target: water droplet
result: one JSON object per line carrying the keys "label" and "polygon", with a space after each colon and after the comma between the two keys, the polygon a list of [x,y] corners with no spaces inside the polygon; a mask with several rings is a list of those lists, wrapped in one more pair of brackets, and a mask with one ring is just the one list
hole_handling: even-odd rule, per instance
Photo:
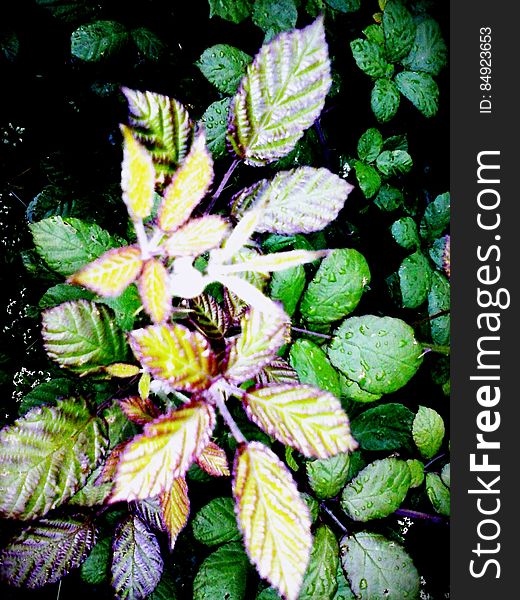
{"label": "water droplet", "polygon": [[367,587],[367,580],[363,578],[363,579],[360,580],[359,584],[359,588],[362,589],[366,589]]}

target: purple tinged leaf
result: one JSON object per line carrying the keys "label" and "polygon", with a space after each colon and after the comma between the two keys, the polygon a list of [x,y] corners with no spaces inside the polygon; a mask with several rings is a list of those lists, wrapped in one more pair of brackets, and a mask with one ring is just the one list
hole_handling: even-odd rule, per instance
{"label": "purple tinged leaf", "polygon": [[266,387],[272,383],[280,384],[287,383],[291,384],[300,382],[296,370],[291,367],[283,358],[277,358],[264,367],[264,369],[256,376],[256,380],[259,386]]}
{"label": "purple tinged leaf", "polygon": [[191,319],[199,331],[209,339],[222,339],[230,325],[230,316],[227,310],[219,305],[214,298],[207,294],[203,294],[190,300],[189,305],[193,312]]}
{"label": "purple tinged leaf", "polygon": [[163,520],[161,504],[159,495],[157,496],[131,502],[129,506],[131,513],[138,517],[148,529],[160,532],[165,532],[166,528]]}

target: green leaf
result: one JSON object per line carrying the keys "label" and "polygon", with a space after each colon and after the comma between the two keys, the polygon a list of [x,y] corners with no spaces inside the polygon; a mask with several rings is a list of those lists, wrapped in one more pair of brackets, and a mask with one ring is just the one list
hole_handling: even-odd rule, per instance
{"label": "green leaf", "polygon": [[432,281],[432,270],[428,260],[421,251],[417,251],[404,259],[400,266],[398,271],[403,307],[408,308],[417,308],[427,299]]}
{"label": "green leaf", "polygon": [[441,474],[441,478],[444,484],[449,488],[450,486],[450,463],[447,463],[442,469]]}
{"label": "green leaf", "polygon": [[371,107],[374,114],[379,122],[385,123],[391,120],[397,112],[400,102],[400,96],[398,88],[392,80],[384,78],[378,78],[375,83],[371,93]]}
{"label": "green leaf", "polygon": [[60,19],[66,22],[87,21],[102,7],[86,3],[82,0],[36,0],[36,3],[49,11],[54,18]]}
{"label": "green leaf", "polygon": [[300,307],[301,314],[308,321],[314,323],[327,323],[335,321],[351,313],[357,306],[365,289],[369,285],[371,278],[369,267],[363,255],[353,249],[339,249],[331,252],[322,262],[315,276],[308,286],[304,294]]}
{"label": "green leaf", "polygon": [[205,125],[206,140],[208,148],[212,154],[214,159],[219,158],[226,154],[227,115],[230,103],[230,98],[226,98],[214,102],[208,106],[201,118],[201,122]]}
{"label": "green leaf", "polygon": [[57,400],[72,395],[77,386],[75,382],[69,379],[63,378],[59,378],[43,382],[35,387],[27,394],[23,397],[18,410],[19,415],[23,415],[31,409],[41,405],[52,405],[56,404]]}
{"label": "green leaf", "polygon": [[234,504],[232,499],[227,497],[220,497],[212,500],[200,509],[193,519],[192,524],[194,538],[199,542],[209,546],[219,545],[225,542],[237,541],[241,540],[241,535],[238,529],[234,509]]}
{"label": "green leaf", "polygon": [[83,287],[62,283],[60,283],[49,288],[41,298],[38,304],[40,309],[52,308],[64,302],[82,299],[91,300],[96,296],[91,292]]}
{"label": "green leaf", "polygon": [[408,144],[407,133],[403,134],[396,135],[388,137],[384,140],[384,144],[383,146],[385,150],[401,150],[408,151]]}
{"label": "green leaf", "polygon": [[34,243],[37,251],[51,269],[64,276],[72,275],[82,267],[102,255],[105,251],[120,246],[117,240],[112,237],[109,233],[93,223],[86,223],[78,219],[72,218],[63,219],[57,216],[34,223],[29,226],[32,234]]}
{"label": "green leaf", "polygon": [[406,69],[413,71],[420,71],[434,75],[438,75],[447,63],[447,48],[441,32],[440,25],[433,19],[427,18],[417,24],[414,43],[409,54],[401,62]]}
{"label": "green leaf", "polygon": [[340,394],[342,398],[358,402],[373,402],[381,398],[381,394],[373,394],[362,389],[356,382],[349,379],[340,372],[338,372],[340,382],[341,390]]}
{"label": "green leaf", "polygon": [[397,74],[395,81],[400,92],[426,117],[431,117],[437,114],[439,98],[439,89],[437,84],[429,74],[411,71],[404,71]]}
{"label": "green leaf", "polygon": [[271,0],[255,0],[253,7],[252,16],[253,23],[266,33],[267,39],[272,39],[276,34],[293,29],[296,25],[298,15],[295,0],[278,0],[274,2]]}
{"label": "green leaf", "polygon": [[414,40],[416,27],[410,13],[404,6],[400,0],[388,0],[385,5],[382,22],[385,36],[385,42],[386,52],[390,61],[395,62],[407,55],[412,47]]}
{"label": "green leaf", "polygon": [[309,384],[333,394],[334,396],[339,397],[341,390],[338,375],[336,371],[330,363],[325,352],[318,346],[309,340],[299,339],[292,344],[290,351],[290,364],[297,371],[299,382]]}
{"label": "green leaf", "polygon": [[347,13],[356,12],[361,6],[361,0],[325,0],[328,6],[338,11],[343,13]]}
{"label": "green leaf", "polygon": [[422,347],[415,339],[413,329],[403,321],[395,318],[368,315],[361,317],[348,317],[337,330],[328,350],[332,364],[342,371],[348,378],[356,382],[365,390],[375,394],[383,394],[393,392],[405,385],[415,374],[422,362]]}
{"label": "green leaf", "polygon": [[374,23],[364,29],[363,32],[367,39],[372,42],[376,43],[383,46],[385,42],[384,35],[384,31],[381,25]]}
{"label": "green leaf", "polygon": [[398,244],[405,249],[416,249],[420,246],[420,241],[417,226],[414,220],[410,217],[403,217],[393,223],[391,227],[391,232],[393,237]]}
{"label": "green leaf", "polygon": [[302,265],[297,266],[283,271],[275,272],[272,275],[270,285],[270,297],[274,300],[281,301],[284,307],[285,312],[290,316],[294,314],[296,307],[303,292],[306,282],[305,271]]}
{"label": "green leaf", "polygon": [[115,591],[116,598],[122,600],[144,598],[153,592],[161,577],[163,569],[163,560],[161,556],[159,544],[156,537],[137,516],[130,515],[119,523],[114,534],[112,563],[111,567],[112,579],[111,584]]}
{"label": "green leaf", "polygon": [[103,458],[108,446],[106,421],[91,415],[84,400],[70,398],[57,402],[56,406],[35,408],[0,432],[0,463],[2,467],[2,492],[0,496],[0,513],[7,518],[29,519],[43,515],[64,502],[85,484],[89,475],[98,465]]}
{"label": "green leaf", "polygon": [[127,42],[129,38],[128,32],[125,26],[115,21],[101,20],[93,23],[82,25],[71,34],[71,51],[72,55],[84,61],[95,62],[110,57],[122,49]]}
{"label": "green leaf", "polygon": [[120,327],[123,332],[127,332],[133,329],[136,317],[142,306],[138,288],[135,284],[131,284],[119,296],[113,297],[98,298],[95,302],[107,305],[114,313],[114,317],[116,324]]}
{"label": "green leaf", "polygon": [[380,189],[374,201],[374,202],[381,210],[390,212],[395,210],[401,206],[404,200],[402,192],[396,188],[385,183]]}
{"label": "green leaf", "polygon": [[351,42],[350,45],[356,63],[360,69],[368,75],[375,78],[385,77],[390,77],[393,73],[394,67],[387,62],[384,48],[378,44],[364,39],[359,38]]}
{"label": "green leaf", "polygon": [[428,460],[434,457],[440,449],[445,433],[445,428],[443,419],[435,410],[424,406],[420,406],[413,422],[413,439],[419,451],[424,458]]}
{"label": "green leaf", "polygon": [[201,565],[195,577],[193,585],[193,600],[214,600],[218,598],[225,598],[229,600],[243,600],[245,596],[246,584],[249,562],[241,542],[231,542],[218,549],[207,557]]}
{"label": "green leaf", "polygon": [[301,492],[300,495],[304,501],[307,506],[309,510],[312,522],[314,523],[317,519],[319,515],[319,504],[317,500],[312,496],[304,492]]}
{"label": "green leaf", "polygon": [[[392,600],[415,599],[419,597],[420,577],[411,559],[404,549],[399,544],[390,541],[378,534],[366,532],[361,532],[351,536],[345,536],[340,543],[340,548],[343,567],[349,580],[351,588],[358,600],[374,600],[379,599]],[[395,566],[400,566],[398,571]]]}
{"label": "green leaf", "polygon": [[434,201],[429,204],[426,209],[420,224],[420,235],[427,241],[431,241],[437,238],[443,233],[450,223],[450,193],[446,192],[437,196]]}
{"label": "green leaf", "polygon": [[304,29],[281,34],[271,42],[263,46],[250,65],[237,93],[231,103],[228,139],[235,153],[248,164],[261,166],[285,156],[292,150],[307,128],[311,126],[320,113],[331,84],[330,65],[322,17]]}
{"label": "green leaf", "polygon": [[238,24],[251,14],[252,4],[252,0],[209,0],[210,12],[209,17],[218,16],[233,23]]}
{"label": "green leaf", "polygon": [[363,133],[359,139],[357,146],[357,150],[360,160],[368,163],[375,162],[383,147],[383,136],[379,130],[375,128],[370,128]]}
{"label": "green leaf", "polygon": [[438,268],[438,269],[443,270],[444,266],[444,258],[448,247],[449,249],[449,235],[445,235],[435,240],[432,245],[429,249],[429,253],[430,257]]}
{"label": "green leaf", "polygon": [[360,161],[354,161],[353,165],[355,169],[355,174],[361,190],[366,198],[372,198],[377,192],[381,185],[381,176],[374,167]]}
{"label": "green leaf", "polygon": [[444,484],[438,474],[434,473],[426,473],[426,491],[429,498],[435,511],[445,516],[450,516],[450,490]]}
{"label": "green leaf", "polygon": [[130,32],[133,40],[139,50],[146,59],[156,61],[159,59],[165,50],[166,46],[158,36],[148,28],[140,27],[141,28],[134,29]]}
{"label": "green leaf", "polygon": [[339,564],[339,548],[338,543],[332,531],[326,525],[321,525],[316,530],[309,564],[306,571],[298,600],[332,600],[337,589],[337,584],[335,575]]}
{"label": "green leaf", "polygon": [[[447,279],[441,273],[436,272],[432,273],[431,286],[428,296],[428,313],[430,317],[444,311],[450,310],[450,285]],[[435,344],[446,345],[450,345],[450,314],[438,316],[430,320],[430,326],[432,339]]]}
{"label": "green leaf", "polygon": [[110,571],[111,537],[105,537],[100,540],[93,546],[92,550],[87,558],[83,563],[80,571],[82,580],[92,585],[99,585],[105,582],[109,579]]}
{"label": "green leaf", "polygon": [[257,595],[255,600],[281,600],[281,597],[274,588],[270,587],[263,589],[258,595]]}
{"label": "green leaf", "polygon": [[104,465],[101,465],[91,473],[84,486],[79,489],[70,499],[68,502],[68,506],[91,507],[103,505],[109,497],[112,490],[112,482],[110,481],[98,484],[98,480],[103,470]]}
{"label": "green leaf", "polygon": [[336,579],[338,586],[338,588],[332,600],[356,600],[356,599],[351,589],[342,567],[341,562],[339,562],[338,567],[336,573]]}
{"label": "green leaf", "polygon": [[195,64],[206,78],[221,92],[225,94],[233,94],[235,93],[242,78],[245,74],[247,66],[252,61],[252,57],[238,48],[225,44],[217,44],[206,49]]}
{"label": "green leaf", "polygon": [[415,414],[400,403],[388,403],[366,410],[353,420],[352,425],[353,434],[363,450],[378,451],[393,451],[401,449],[412,449],[412,426]]}
{"label": "green leaf", "polygon": [[411,156],[406,151],[400,150],[385,150],[377,157],[377,168],[386,176],[405,174],[411,170],[413,163]]}
{"label": "green leaf", "polygon": [[410,470],[411,478],[410,488],[416,488],[420,486],[423,482],[425,477],[424,468],[424,464],[420,461],[416,459],[410,459],[406,461],[408,466]]}
{"label": "green leaf", "polygon": [[158,585],[152,593],[152,594],[147,597],[147,600],[177,600],[178,596],[176,592],[176,589],[174,577],[170,570],[164,570],[161,578]]}
{"label": "green leaf", "polygon": [[91,519],[84,521],[70,519],[41,519],[25,529],[0,552],[0,564],[2,564],[2,578],[8,581],[10,585],[35,589],[57,581],[79,566],[85,559],[95,542],[96,530]]}
{"label": "green leaf", "polygon": [[325,459],[319,459],[305,463],[309,484],[319,499],[327,499],[337,496],[348,480],[350,455],[346,453],[341,453]]}
{"label": "green leaf", "polygon": [[125,339],[118,327],[114,324],[111,312],[103,306],[84,300],[63,303],[56,307],[44,311],[42,318],[42,335],[44,342],[44,346],[50,358],[58,363],[60,367],[82,374],[98,370],[102,367],[117,362],[125,362],[127,355],[127,347]]}

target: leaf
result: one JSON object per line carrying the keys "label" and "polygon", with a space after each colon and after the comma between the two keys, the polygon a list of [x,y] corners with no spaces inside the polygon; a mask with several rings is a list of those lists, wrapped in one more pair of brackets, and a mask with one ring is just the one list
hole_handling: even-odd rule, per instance
{"label": "leaf", "polygon": [[99,485],[97,481],[103,470],[103,465],[99,465],[89,476],[84,486],[73,495],[68,502],[68,506],[92,507],[104,504],[111,492],[112,488],[112,482],[107,482],[101,485]]}
{"label": "leaf", "polygon": [[113,544],[112,577],[112,585],[115,591],[116,598],[123,600],[127,598],[134,600],[143,599],[155,589],[161,577],[163,569],[163,563],[158,542],[154,534],[146,528],[144,524],[138,517],[130,515],[117,526]]}
{"label": "leaf", "polygon": [[237,24],[239,23],[251,14],[251,0],[209,0],[210,10],[210,18],[217,16]]}
{"label": "leaf", "polygon": [[57,402],[56,406],[40,407],[33,409],[10,425],[0,431],[0,463],[2,467],[2,478],[0,500],[0,514],[6,518],[29,519],[40,516],[62,504],[84,485],[88,477],[101,461],[108,447],[106,421],[91,415],[83,399],[70,398]]}
{"label": "leaf", "polygon": [[381,177],[377,170],[372,166],[359,161],[354,161],[355,173],[360,188],[366,198],[372,198],[377,192],[381,185]]}
{"label": "leaf", "polygon": [[353,249],[338,249],[331,252],[322,262],[313,279],[309,284],[300,304],[301,315],[308,321],[314,323],[327,323],[335,321],[351,313],[357,306],[365,289],[371,281],[371,275],[368,265],[362,254]]}
{"label": "leaf", "polygon": [[391,232],[394,239],[402,248],[414,250],[418,248],[420,243],[416,222],[410,217],[402,217],[393,223],[391,227]]}
{"label": "leaf", "polygon": [[385,36],[385,46],[387,55],[390,61],[395,62],[406,56],[412,47],[414,41],[416,26],[410,13],[404,6],[400,0],[388,0],[385,5],[382,22]]}
{"label": "leaf", "polygon": [[252,16],[253,23],[265,32],[268,39],[272,39],[276,34],[293,29],[296,25],[298,15],[295,0],[278,0],[273,3],[272,0],[255,0],[253,7]]}
{"label": "leaf", "polygon": [[168,232],[174,231],[186,222],[194,209],[200,202],[208,190],[213,179],[213,162],[211,156],[206,147],[205,135],[202,130],[195,138],[188,154],[175,173],[173,179],[163,193],[163,201],[159,209],[158,218],[158,223],[162,230]]}
{"label": "leaf", "polygon": [[143,433],[134,437],[127,445],[121,454],[117,470],[115,490],[110,500],[111,503],[123,500],[143,499],[156,496],[172,487],[174,480],[184,475],[191,464],[208,443],[215,421],[215,413],[213,407],[201,402],[191,402],[174,411],[161,416],[144,426]]}
{"label": "leaf", "polygon": [[450,516],[450,491],[444,484],[438,474],[434,473],[426,473],[426,491],[429,498],[435,511],[445,516]]}
{"label": "leaf", "polygon": [[380,131],[375,128],[370,128],[364,132],[358,140],[357,149],[358,155],[361,161],[368,163],[371,163],[375,161],[383,148],[383,138]]}
{"label": "leaf", "polygon": [[282,302],[285,311],[290,317],[294,314],[297,305],[306,283],[305,271],[302,265],[298,266],[278,272],[274,272],[271,278],[270,291],[270,296],[273,300],[277,300]]}
{"label": "leaf", "polygon": [[359,38],[352,41],[350,45],[354,59],[359,68],[368,75],[375,78],[388,77],[393,75],[394,67],[387,62],[384,49],[377,43],[372,42],[368,40]]}
{"label": "leaf", "polygon": [[173,550],[179,533],[183,530],[187,523],[190,510],[190,503],[188,495],[188,488],[184,477],[180,477],[175,479],[170,490],[166,490],[160,494],[160,501],[163,519],[168,536],[170,550]]}
{"label": "leaf", "polygon": [[248,560],[241,543],[233,542],[221,547],[207,557],[201,565],[195,577],[193,585],[193,600],[213,600],[217,598],[222,598],[228,600],[243,600],[245,596],[248,566]]}
{"label": "leaf", "polygon": [[154,323],[161,323],[168,320],[172,312],[172,297],[169,290],[168,273],[167,269],[159,259],[151,258],[144,263],[143,270],[138,282],[138,286],[140,297],[143,303],[143,307]]}
{"label": "leaf", "polygon": [[340,562],[339,562],[336,574],[336,579],[338,586],[337,591],[332,600],[356,600],[356,598],[352,592],[351,589]]}
{"label": "leaf", "polygon": [[220,158],[226,155],[227,116],[230,104],[230,98],[224,98],[210,104],[202,116],[200,121],[204,124],[206,135],[207,146],[212,154],[214,159]]}
{"label": "leaf", "polygon": [[293,149],[305,130],[312,125],[322,110],[331,83],[330,68],[322,18],[318,18],[315,22],[303,29],[281,34],[275,39],[262,47],[247,70],[237,93],[231,101],[228,140],[234,152],[247,164],[262,166],[286,155]]}
{"label": "leaf", "polygon": [[450,223],[450,193],[446,192],[437,196],[433,202],[428,205],[425,211],[424,216],[420,224],[420,236],[428,242],[437,238],[443,233]]}
{"label": "leaf", "polygon": [[81,579],[85,582],[92,585],[100,585],[108,580],[110,572],[111,537],[104,537],[93,546],[92,550],[86,559],[81,565]]}
{"label": "leaf", "polygon": [[90,300],[94,299],[94,294],[87,290],[74,285],[60,283],[49,288],[43,295],[38,303],[38,307],[41,309],[51,308],[68,301],[81,299]]}
{"label": "leaf", "polygon": [[139,396],[132,396],[118,401],[118,403],[126,417],[133,422],[139,425],[143,425],[154,420],[159,416],[159,412],[153,402],[147,398],[142,398]]}
{"label": "leaf", "polygon": [[341,389],[340,397],[349,400],[356,402],[362,402],[364,403],[373,402],[381,398],[382,394],[374,394],[366,391],[359,386],[356,382],[351,380],[344,376],[344,374],[339,371],[338,372]]}
{"label": "leaf", "polygon": [[447,63],[447,48],[441,32],[440,25],[433,19],[427,18],[417,24],[415,39],[409,54],[401,62],[404,67],[411,71],[420,71],[434,75],[438,75]]}
{"label": "leaf", "polygon": [[209,339],[222,339],[230,325],[230,317],[227,311],[220,306],[213,297],[207,294],[203,294],[190,300],[189,305],[194,312],[192,319],[195,325],[203,335]]}
{"label": "leaf", "polygon": [[290,360],[291,364],[296,371],[300,382],[305,384],[309,384],[316,387],[329,392],[338,398],[341,392],[340,384],[337,372],[330,363],[325,352],[318,346],[309,340],[299,339],[292,344],[290,351]]}
{"label": "leaf", "polygon": [[414,488],[418,488],[423,482],[425,477],[424,468],[424,464],[420,461],[416,459],[410,459],[406,461],[410,471],[411,477],[410,489]]}
{"label": "leaf", "polygon": [[266,273],[285,270],[289,268],[314,261],[328,254],[327,250],[312,251],[302,250],[291,250],[293,251],[282,252],[264,255],[254,255],[241,261],[235,261],[229,265],[221,265],[215,266],[211,273],[216,273],[223,284],[224,282],[218,274],[226,276],[231,274],[248,272],[259,273]]}
{"label": "leaf", "polygon": [[139,51],[147,60],[158,61],[161,56],[164,52],[166,47],[160,38],[156,34],[146,27],[141,27],[134,29],[130,32],[131,36]]}
{"label": "leaf", "polygon": [[355,12],[360,9],[361,4],[361,0],[325,0],[327,5],[336,10],[343,13],[348,13]]}
{"label": "leaf", "polygon": [[284,360],[279,358],[274,360],[270,363],[257,375],[256,380],[258,384],[264,387],[271,383],[299,383],[298,373]]}
{"label": "leaf", "polygon": [[112,377],[123,378],[128,378],[136,376],[140,373],[140,369],[138,366],[126,363],[114,363],[105,367],[104,369],[106,373]]}
{"label": "leaf", "polygon": [[18,415],[23,415],[31,409],[41,405],[52,405],[56,404],[57,400],[67,397],[73,394],[76,388],[75,382],[69,379],[63,378],[58,378],[45,381],[35,387],[22,398],[18,411]]}
{"label": "leaf", "polygon": [[[400,545],[390,541],[378,534],[366,532],[361,532],[351,536],[345,536],[340,543],[340,549],[343,567],[346,573],[356,598],[360,600],[366,600],[380,598],[387,600],[402,600],[406,598],[414,599],[419,597],[420,580],[419,575],[410,557]],[[396,564],[401,568],[396,571]]]}
{"label": "leaf", "polygon": [[447,463],[442,469],[441,474],[441,478],[443,483],[449,488],[450,486],[450,463]]}
{"label": "leaf", "polygon": [[371,107],[374,114],[380,123],[385,123],[391,120],[397,112],[400,102],[400,96],[399,91],[393,80],[382,78],[378,78],[375,83],[371,93]]}
{"label": "leaf", "polygon": [[288,470],[272,451],[257,441],[239,447],[234,463],[233,492],[236,502],[236,512],[239,525],[244,537],[244,543],[250,559],[256,567],[261,577],[265,578],[288,600],[296,600],[298,595],[309,560],[312,543],[312,537],[310,532],[311,522],[308,508],[299,495],[295,484]]}
{"label": "leaf", "polygon": [[336,574],[339,563],[339,545],[332,531],[326,525],[321,525],[316,529],[310,561],[305,575],[298,600],[314,600],[318,598],[321,600],[332,600],[337,589]]}
{"label": "leaf", "polygon": [[101,367],[117,362],[124,362],[127,354],[126,342],[121,332],[114,323],[110,311],[103,306],[83,300],[67,302],[43,312],[42,319],[42,336],[47,354],[62,367],[80,374],[95,371]]}
{"label": "leaf", "polygon": [[26,528],[0,552],[1,574],[2,579],[8,581],[10,585],[35,589],[59,580],[82,563],[95,543],[96,533],[95,527],[90,520],[82,521],[75,519],[42,519]]}
{"label": "leaf", "polygon": [[335,454],[354,450],[358,445],[351,435],[348,418],[341,407],[339,400],[329,393],[307,385],[279,384],[263,388],[255,389],[244,394],[243,403],[249,418],[270,435],[287,445],[293,446],[307,457],[325,458]]}
{"label": "leaf", "polygon": [[388,211],[394,211],[402,205],[404,199],[401,191],[394,187],[387,184],[384,184],[380,189],[374,201],[374,202],[381,210]]}
{"label": "leaf", "polygon": [[395,81],[400,92],[426,117],[431,117],[435,115],[438,109],[439,95],[438,85],[429,74],[411,71],[404,71],[397,74]]}
{"label": "leaf", "polygon": [[273,304],[274,310],[269,314],[252,308],[241,319],[241,333],[229,346],[227,364],[225,375],[228,380],[240,383],[253,377],[260,372],[262,368],[270,363],[284,342],[287,334],[287,315]]}
{"label": "leaf", "polygon": [[427,299],[432,281],[432,270],[427,259],[421,251],[417,251],[404,259],[399,268],[398,272],[400,284],[403,308],[417,308]]}
{"label": "leaf", "polygon": [[438,268],[441,270],[444,268],[444,258],[447,251],[449,256],[449,235],[445,235],[435,240],[432,245],[429,249],[429,253],[430,257]]}
{"label": "leaf", "polygon": [[405,461],[393,458],[385,458],[371,463],[366,467],[344,488],[341,499],[341,506],[348,516],[356,521],[366,521],[385,517],[393,513],[400,506],[407,494],[411,483],[411,476],[409,468]]}
{"label": "leaf", "polygon": [[163,519],[163,512],[161,507],[160,496],[151,497],[132,502],[129,504],[130,512],[138,517],[147,528],[156,532],[166,532],[165,523]]}
{"label": "leaf", "polygon": [[192,521],[193,535],[197,541],[208,546],[215,546],[226,542],[241,541],[241,535],[238,529],[234,509],[234,504],[231,498],[223,497],[219,497],[212,500],[198,511]]}
{"label": "leaf", "polygon": [[64,276],[70,276],[86,264],[91,262],[107,251],[120,245],[109,233],[93,223],[86,223],[78,219],[72,218],[63,219],[57,215],[29,225],[36,250],[51,269]]}
{"label": "leaf", "polygon": [[168,325],[164,324],[151,326],[133,331],[129,334],[129,342],[134,353],[140,362],[148,368],[154,377],[166,382],[176,389],[193,391],[205,389],[210,385],[215,368],[215,357],[205,337],[197,332],[192,332],[186,327],[179,324]]}
{"label": "leaf", "polygon": [[363,450],[376,451],[392,451],[402,449],[412,449],[412,426],[415,414],[400,403],[386,403],[364,411],[352,421],[352,431],[354,436]]}
{"label": "leaf", "polygon": [[170,570],[163,570],[163,573],[158,585],[152,593],[152,594],[147,597],[147,600],[178,600],[178,596],[176,592],[176,588],[174,578]]}
{"label": "leaf", "polygon": [[227,221],[216,215],[210,215],[199,218],[191,219],[184,225],[176,231],[171,233],[163,245],[168,255],[172,257],[187,256],[196,256],[220,245],[229,228]]}
{"label": "leaf", "polygon": [[413,439],[419,451],[424,458],[428,460],[434,457],[441,447],[445,432],[444,422],[441,416],[434,410],[428,407],[420,406],[413,422]]}
{"label": "leaf", "polygon": [[336,332],[328,350],[328,354],[332,364],[343,372],[347,378],[356,382],[365,390],[375,394],[391,393],[405,385],[415,374],[422,362],[422,347],[415,339],[413,329],[401,320],[390,317],[379,317],[371,315],[360,317],[351,317],[345,320]]}
{"label": "leaf", "polygon": [[346,453],[340,453],[332,457],[306,462],[306,469],[310,487],[319,499],[328,499],[337,496],[348,480],[350,455]]}
{"label": "leaf", "polygon": [[197,459],[197,463],[204,471],[213,476],[229,476],[230,474],[227,458],[225,451],[216,444],[210,441],[198,457]]}
{"label": "leaf", "polygon": [[377,157],[377,168],[386,176],[405,174],[411,170],[413,163],[411,156],[406,151],[400,150],[385,150]]}
{"label": "leaf", "polygon": [[110,308],[114,314],[113,318],[116,324],[125,332],[129,331],[133,328],[136,317],[142,307],[142,305],[137,286],[132,283],[121,295],[114,298],[98,298],[95,302],[104,304]]}
{"label": "leaf", "polygon": [[241,80],[245,73],[247,65],[252,61],[252,57],[238,48],[225,44],[217,44],[206,49],[195,64],[206,78],[211,83],[221,92],[225,94],[234,94],[236,91]]}
{"label": "leaf", "polygon": [[[446,278],[438,272],[433,272],[431,279],[431,287],[428,296],[428,313],[430,317],[437,315],[442,312],[450,310],[450,285]],[[437,317],[430,319],[430,326],[433,343],[441,345],[450,345],[450,314],[445,314]]]}
{"label": "leaf", "polygon": [[92,23],[82,25],[73,32],[71,36],[71,52],[73,56],[87,62],[96,62],[112,56],[121,50],[128,40],[128,32],[125,26],[115,21],[105,20],[100,20]]}
{"label": "leaf", "polygon": [[130,115],[129,120],[135,138],[145,145],[159,170],[169,170],[182,162],[188,151],[188,144],[191,133],[191,125],[187,111],[179,102],[166,96],[147,91],[142,92],[124,87],[120,88],[128,102]]}
{"label": "leaf", "polygon": [[139,248],[134,246],[127,246],[106,251],[103,255],[68,278],[68,283],[81,285],[93,291],[101,296],[115,297],[120,295],[128,286],[136,280],[142,268],[142,262]]}

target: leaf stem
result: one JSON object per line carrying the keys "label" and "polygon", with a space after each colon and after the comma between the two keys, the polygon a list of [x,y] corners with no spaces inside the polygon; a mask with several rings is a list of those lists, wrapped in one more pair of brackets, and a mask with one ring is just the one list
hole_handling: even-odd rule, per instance
{"label": "leaf stem", "polygon": [[440,345],[425,343],[421,343],[421,345],[425,350],[430,351],[447,356],[451,355],[450,354],[450,346],[448,345]]}
{"label": "leaf stem", "polygon": [[314,122],[314,128],[317,134],[318,139],[322,150],[323,158],[326,167],[330,169],[330,152],[326,138],[322,128],[320,120],[319,119]]}
{"label": "leaf stem", "polygon": [[213,195],[204,213],[207,214],[211,212],[214,206],[224,189],[234,171],[240,162],[241,159],[235,158],[224,175],[224,176],[219,186],[216,191]]}
{"label": "leaf stem", "polygon": [[142,219],[137,219],[133,221],[134,228],[137,238],[141,253],[141,256],[144,261],[150,258],[149,253],[149,241],[145,231],[144,226]]}
{"label": "leaf stem", "polygon": [[332,335],[315,332],[305,329],[292,326],[291,325],[291,329],[294,331],[305,334],[325,339],[329,340],[332,339]]}
{"label": "leaf stem", "polygon": [[444,517],[430,514],[413,510],[405,509],[397,509],[393,514],[400,516],[407,517],[413,519],[421,519],[431,521],[432,523],[443,524],[445,525],[448,524],[448,520]]}
{"label": "leaf stem", "polygon": [[218,390],[216,394],[212,394],[219,411],[224,421],[229,428],[232,434],[235,439],[239,444],[246,443],[247,440],[240,430],[238,426],[233,418],[226,405],[223,395],[219,391]]}
{"label": "leaf stem", "polygon": [[432,459],[426,464],[424,466],[424,470],[425,470],[433,464],[439,460],[445,457],[447,455],[444,453],[438,455]]}
{"label": "leaf stem", "polygon": [[343,534],[348,535],[348,532],[349,533],[347,529],[335,515],[332,511],[332,510],[328,508],[324,502],[323,501],[320,505],[320,506],[328,515],[335,523],[341,530]]}

